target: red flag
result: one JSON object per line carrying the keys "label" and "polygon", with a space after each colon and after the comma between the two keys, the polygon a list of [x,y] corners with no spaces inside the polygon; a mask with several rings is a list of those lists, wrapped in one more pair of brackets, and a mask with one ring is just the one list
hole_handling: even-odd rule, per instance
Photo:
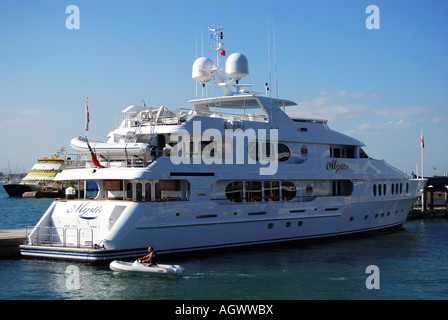
{"label": "red flag", "polygon": [[421,135],[421,147],[424,148],[424,141],[423,132]]}
{"label": "red flag", "polygon": [[91,148],[89,143],[87,139],[86,140],[90,153],[91,153],[92,162],[93,162],[95,167],[101,168],[105,168],[105,167],[101,165],[92,149]]}
{"label": "red flag", "polygon": [[222,49],[221,51],[221,55],[224,56],[226,55],[225,50]]}

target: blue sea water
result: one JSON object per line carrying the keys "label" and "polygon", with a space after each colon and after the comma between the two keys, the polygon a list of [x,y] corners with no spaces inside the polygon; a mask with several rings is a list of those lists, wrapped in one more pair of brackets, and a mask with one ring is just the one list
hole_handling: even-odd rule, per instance
{"label": "blue sea water", "polygon": [[[448,220],[443,218],[407,221],[402,231],[372,236],[291,246],[259,247],[242,251],[212,253],[205,255],[191,255],[176,261],[163,261],[170,263],[179,263],[187,269],[181,278],[171,278],[125,274],[114,272],[106,264],[96,265],[59,261],[24,259],[0,259],[0,299],[81,299],[160,300],[164,299],[179,300],[241,300],[285,300],[308,299],[379,299],[383,300],[400,299],[448,299]],[[0,186],[0,229],[21,228],[35,224],[51,203],[51,199],[14,199],[9,197]],[[379,289],[367,289],[366,282],[372,274],[366,272],[366,268],[371,265],[377,266],[375,283],[379,284]]]}

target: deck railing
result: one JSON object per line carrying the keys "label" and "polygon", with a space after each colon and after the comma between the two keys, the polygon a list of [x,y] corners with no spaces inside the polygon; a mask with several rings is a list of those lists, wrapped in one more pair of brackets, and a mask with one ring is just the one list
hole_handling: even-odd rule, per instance
{"label": "deck railing", "polygon": [[26,234],[27,244],[39,246],[43,245],[46,246],[72,247],[83,248],[89,247],[94,249],[94,230],[89,228],[81,228],[69,227],[65,228],[57,227],[26,227]]}

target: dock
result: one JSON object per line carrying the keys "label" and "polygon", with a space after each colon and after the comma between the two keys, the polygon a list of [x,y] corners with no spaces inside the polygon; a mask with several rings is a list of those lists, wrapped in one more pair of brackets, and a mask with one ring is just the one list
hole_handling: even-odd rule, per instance
{"label": "dock", "polygon": [[26,238],[27,229],[9,229],[5,230],[0,230],[0,259],[11,258],[20,256],[20,252],[19,245],[23,244]]}
{"label": "dock", "polygon": [[422,211],[421,208],[415,208],[410,211],[408,217],[409,220],[421,219],[432,218],[448,218],[448,211],[446,207],[434,207],[429,210],[426,210]]}

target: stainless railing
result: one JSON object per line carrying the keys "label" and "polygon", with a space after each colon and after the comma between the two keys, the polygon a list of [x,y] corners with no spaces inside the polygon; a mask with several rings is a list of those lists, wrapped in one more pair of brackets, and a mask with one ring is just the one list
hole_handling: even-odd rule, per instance
{"label": "stainless railing", "polygon": [[49,246],[69,247],[86,248],[94,248],[94,230],[89,228],[80,228],[70,227],[66,228],[50,227],[26,227],[26,234],[27,244],[31,245],[42,246],[40,245]]}

